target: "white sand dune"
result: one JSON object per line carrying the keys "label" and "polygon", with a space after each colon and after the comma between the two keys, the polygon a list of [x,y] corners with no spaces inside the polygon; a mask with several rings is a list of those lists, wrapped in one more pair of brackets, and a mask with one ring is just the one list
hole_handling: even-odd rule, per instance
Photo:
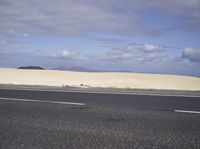
{"label": "white sand dune", "polygon": [[117,88],[150,89],[186,90],[200,91],[200,78],[196,77],[185,76],[173,75],[151,74],[135,73],[110,73],[78,72],[66,71],[44,70],[28,70],[0,68],[0,84],[5,84],[28,85],[34,85],[57,86],[62,86],[64,85],[78,87],[82,87],[86,86],[91,87],[110,87]]}

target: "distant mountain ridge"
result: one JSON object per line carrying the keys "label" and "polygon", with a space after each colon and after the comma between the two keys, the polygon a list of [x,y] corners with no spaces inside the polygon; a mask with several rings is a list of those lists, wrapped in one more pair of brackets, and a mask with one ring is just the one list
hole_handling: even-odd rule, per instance
{"label": "distant mountain ridge", "polygon": [[69,71],[73,71],[86,72],[99,72],[99,71],[85,68],[76,66],[70,67],[66,67],[62,66],[64,67],[57,67],[52,69],[54,70],[58,70]]}
{"label": "distant mountain ridge", "polygon": [[61,66],[62,67],[57,67],[52,69],[52,70],[56,70],[71,71],[86,72],[130,72],[132,71],[126,70],[100,70],[88,69],[83,67],[75,66],[71,67],[67,67]]}

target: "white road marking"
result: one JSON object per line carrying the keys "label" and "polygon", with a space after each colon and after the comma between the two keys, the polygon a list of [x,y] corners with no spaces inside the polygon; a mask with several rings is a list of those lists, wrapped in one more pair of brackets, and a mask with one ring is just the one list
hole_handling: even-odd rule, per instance
{"label": "white road marking", "polygon": [[84,106],[85,104],[84,103],[80,103],[68,102],[52,101],[42,100],[37,100],[29,99],[25,99],[11,98],[0,98],[0,100],[5,100],[16,101],[27,102],[31,102],[44,103],[59,104],[73,105]]}
{"label": "white road marking", "polygon": [[193,111],[181,110],[174,110],[174,112],[185,113],[200,114],[200,111]]}

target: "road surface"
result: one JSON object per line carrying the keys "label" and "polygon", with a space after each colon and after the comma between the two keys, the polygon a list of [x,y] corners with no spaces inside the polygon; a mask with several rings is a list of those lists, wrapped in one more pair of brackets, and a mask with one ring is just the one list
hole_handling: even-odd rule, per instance
{"label": "road surface", "polygon": [[68,92],[30,91],[20,90],[10,90],[0,89],[0,149],[7,149],[63,149],[130,149],[135,148],[139,149],[148,148],[177,148],[184,149],[192,148],[196,149],[200,147],[200,97],[194,97],[143,95],[108,94]]}

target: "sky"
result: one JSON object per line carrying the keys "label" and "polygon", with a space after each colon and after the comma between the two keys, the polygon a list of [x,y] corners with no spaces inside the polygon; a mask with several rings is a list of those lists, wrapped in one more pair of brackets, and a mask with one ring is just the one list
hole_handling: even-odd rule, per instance
{"label": "sky", "polygon": [[0,67],[6,67],[15,68],[21,66],[31,65],[44,67],[50,69],[61,67],[81,67],[89,69],[105,71],[126,71],[150,73],[178,74],[183,75],[191,75],[200,76],[200,0],[190,0],[186,1],[182,0],[123,0],[26,0],[0,0]]}

